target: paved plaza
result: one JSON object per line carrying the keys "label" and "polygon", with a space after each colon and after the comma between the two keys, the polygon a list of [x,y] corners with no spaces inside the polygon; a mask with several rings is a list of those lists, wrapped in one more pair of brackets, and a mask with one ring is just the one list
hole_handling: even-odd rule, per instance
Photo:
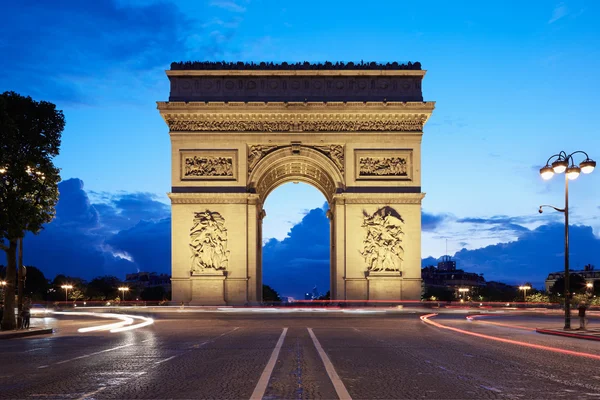
{"label": "paved plaza", "polygon": [[[439,399],[530,398],[597,398],[600,394],[600,342],[537,334],[533,327],[553,327],[561,322],[557,313],[522,315],[499,314],[467,320],[464,311],[437,315],[430,319],[444,328],[426,323],[419,318],[427,313],[406,310],[401,313],[302,313],[216,312],[204,313],[184,312],[154,313],[155,324],[135,330],[117,333],[101,332],[78,333],[77,329],[107,322],[87,317],[61,316],[45,319],[46,323],[55,327],[54,335],[0,341],[0,397],[36,399],[164,399],[246,399],[251,398],[282,399],[350,398],[361,399],[421,398]],[[490,338],[509,339],[510,344]]]}

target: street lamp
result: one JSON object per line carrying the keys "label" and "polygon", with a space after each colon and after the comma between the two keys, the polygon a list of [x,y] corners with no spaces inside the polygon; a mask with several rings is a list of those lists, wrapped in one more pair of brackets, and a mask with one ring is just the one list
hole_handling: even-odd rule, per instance
{"label": "street lamp", "polygon": [[[564,214],[565,218],[565,266],[564,287],[565,309],[565,320],[564,329],[571,329],[570,318],[570,303],[569,280],[569,233],[568,210],[568,182],[577,178],[581,173],[588,174],[595,170],[596,162],[590,159],[587,153],[580,151],[576,151],[570,154],[562,151],[548,158],[545,166],[540,169],[540,175],[544,180],[548,180],[552,178],[554,174],[565,173],[565,207],[562,209],[549,205],[541,205],[539,208],[539,213],[543,212],[542,207],[549,207]],[[574,164],[573,156],[577,154],[584,154],[586,158],[578,166]]]}
{"label": "street lamp", "polygon": [[118,290],[120,290],[122,293],[122,300],[124,301],[125,292],[130,290],[129,289],[128,287],[119,287]]}
{"label": "street lamp", "polygon": [[4,280],[3,280],[1,281],[0,282],[0,286],[2,286],[2,300],[4,301],[5,292],[5,288],[7,284],[8,283]]}
{"label": "street lamp", "polygon": [[524,286],[519,286],[519,290],[523,290],[524,292],[524,300],[526,303],[526,291],[532,288],[530,287],[532,286],[526,285],[522,285]]}
{"label": "street lamp", "polygon": [[68,302],[68,290],[73,289],[73,286],[71,285],[62,285],[61,288],[64,289],[65,289],[65,301]]}

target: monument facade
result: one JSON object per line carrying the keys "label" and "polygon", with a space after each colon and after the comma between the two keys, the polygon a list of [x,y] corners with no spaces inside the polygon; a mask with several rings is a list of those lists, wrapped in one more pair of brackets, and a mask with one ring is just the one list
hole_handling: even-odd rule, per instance
{"label": "monument facade", "polygon": [[238,305],[259,303],[262,299],[262,223],[266,213],[262,206],[270,192],[285,182],[305,182],[320,190],[329,202],[331,275],[331,300],[415,300],[421,297],[421,204],[424,194],[421,190],[421,143],[424,125],[434,109],[434,103],[423,101],[421,85],[425,72],[419,64],[308,64],[260,64],[188,62],[173,63],[167,74],[170,81],[169,102],[158,102],[158,109],[170,130],[172,165],[172,281],[173,301],[196,305]]}

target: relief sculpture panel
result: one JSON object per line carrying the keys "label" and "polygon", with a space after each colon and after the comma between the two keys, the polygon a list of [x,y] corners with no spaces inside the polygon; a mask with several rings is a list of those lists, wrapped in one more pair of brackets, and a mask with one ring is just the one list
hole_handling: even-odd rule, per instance
{"label": "relief sculpture panel", "polygon": [[365,211],[363,211],[363,222],[362,226],[365,231],[365,236],[363,242],[363,248],[360,252],[365,260],[367,271],[374,272],[392,271],[396,272],[401,271],[404,254],[404,250],[402,246],[402,227],[404,221],[398,212],[389,206],[385,206],[370,215]]}
{"label": "relief sculpture panel", "polygon": [[225,151],[195,150],[181,151],[181,180],[237,180],[237,154],[235,150]]}
{"label": "relief sculpture panel", "polygon": [[355,167],[357,180],[412,180],[412,151],[399,149],[397,150],[375,150],[355,150]]}
{"label": "relief sculpture panel", "polygon": [[217,212],[207,210],[194,213],[193,226],[190,231],[191,269],[191,275],[217,271],[226,270],[228,265],[230,251],[227,248],[227,230],[224,225],[224,218]]}
{"label": "relief sculpture panel", "polygon": [[344,150],[342,145],[328,145],[324,146],[315,146],[313,147],[328,156],[335,164],[342,173],[344,172]]}

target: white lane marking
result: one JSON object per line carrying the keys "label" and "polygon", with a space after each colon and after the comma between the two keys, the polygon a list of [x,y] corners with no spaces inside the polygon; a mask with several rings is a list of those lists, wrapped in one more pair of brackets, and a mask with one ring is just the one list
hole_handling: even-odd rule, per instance
{"label": "white lane marking", "polygon": [[173,359],[177,356],[171,356],[171,357],[158,361],[155,362],[155,364],[159,364]]}
{"label": "white lane marking", "polygon": [[316,348],[330,378],[338,396],[341,399],[348,400],[352,399],[336,371],[328,356],[324,351],[318,340],[313,332],[312,328],[307,328],[308,331]]}
{"label": "white lane marking", "polygon": [[262,399],[264,395],[271,375],[278,357],[281,348],[288,329],[287,327],[283,329],[282,333],[279,338],[268,362],[260,377],[258,382],[250,398],[252,400],[258,400]]}
{"label": "white lane marking", "polygon": [[104,353],[117,350],[131,346],[135,345],[133,344],[129,344],[125,345],[119,346],[116,347],[100,351],[84,355],[70,359],[61,361],[54,364],[54,365],[58,365],[77,360]]}
{"label": "white lane marking", "polygon": [[483,388],[484,388],[484,389],[498,393],[502,393],[502,391],[496,388],[482,385],[479,386]]}
{"label": "white lane marking", "polygon": [[221,337],[229,334],[239,329],[239,327],[235,327],[233,330],[226,332],[218,336],[214,339],[212,340],[215,340]]}
{"label": "white lane marking", "polygon": [[141,341],[141,343],[145,343],[150,341],[153,339],[148,339]]}
{"label": "white lane marking", "polygon": [[92,398],[90,397],[106,389],[106,387],[102,387],[92,392],[87,393],[77,399],[78,400],[82,400]]}
{"label": "white lane marking", "polygon": [[26,350],[25,353],[31,352],[44,349],[45,348],[33,348],[35,349]]}
{"label": "white lane marking", "polygon": [[43,366],[39,366],[38,369],[41,369],[49,367],[49,365],[41,365]]}

